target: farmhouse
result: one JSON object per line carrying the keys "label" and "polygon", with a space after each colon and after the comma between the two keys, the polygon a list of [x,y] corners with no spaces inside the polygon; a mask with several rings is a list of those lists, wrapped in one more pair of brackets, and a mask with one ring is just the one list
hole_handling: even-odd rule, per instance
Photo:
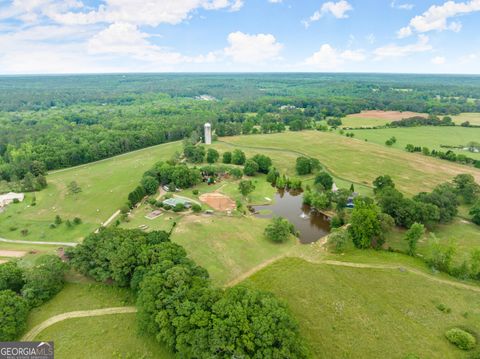
{"label": "farmhouse", "polygon": [[22,193],[17,193],[11,192],[6,194],[0,195],[0,207],[4,207],[10,204],[16,200],[17,200],[20,202],[24,200],[24,194]]}
{"label": "farmhouse", "polygon": [[181,204],[186,208],[190,208],[192,204],[191,202],[185,199],[179,198],[170,198],[163,201],[163,205],[167,205],[171,207],[175,207],[177,204]]}

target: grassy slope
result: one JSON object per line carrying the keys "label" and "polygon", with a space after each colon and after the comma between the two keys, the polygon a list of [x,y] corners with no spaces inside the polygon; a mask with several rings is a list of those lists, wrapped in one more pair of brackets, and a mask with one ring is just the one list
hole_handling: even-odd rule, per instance
{"label": "grassy slope", "polygon": [[219,285],[223,285],[252,268],[269,259],[283,254],[298,246],[294,240],[283,244],[274,244],[264,238],[263,232],[268,221],[249,216],[245,217],[197,216],[193,215],[183,219],[176,228],[172,236],[172,241],[184,246],[192,259],[208,270],[214,282]]}
{"label": "grassy slope", "polygon": [[354,115],[350,115],[343,118],[342,119],[342,127],[354,127],[352,128],[361,127],[366,127],[383,126],[392,122],[392,120],[387,119],[375,118],[371,118],[357,117]]}
{"label": "grassy slope", "polygon": [[[287,302],[300,324],[301,332],[311,347],[315,358],[403,358],[410,353],[416,354],[421,358],[462,358],[466,355],[447,342],[443,335],[446,329],[458,325],[464,325],[480,331],[480,315],[478,294],[446,285],[436,283],[410,273],[393,270],[348,268],[308,263],[299,259],[284,259],[273,264],[259,272],[244,283],[249,286],[271,291]],[[451,314],[445,314],[434,307],[441,302],[452,309]]]}
{"label": "grassy slope", "polygon": [[[60,241],[80,241],[82,237],[89,233],[110,217],[116,210],[126,202],[127,195],[137,184],[143,173],[157,161],[169,159],[175,151],[181,150],[181,142],[175,142],[133,152],[98,162],[55,172],[47,176],[48,188],[36,194],[37,204],[34,208],[30,206],[31,195],[22,203],[10,206],[0,217],[0,236],[13,239]],[[55,229],[50,229],[49,225],[58,213],[64,220],[71,219],[77,216],[83,220],[83,224],[69,229],[64,223]],[[76,181],[82,189],[81,193],[76,196],[67,195],[66,185],[72,181]],[[20,234],[20,230],[25,228],[29,230],[29,234],[25,237]],[[16,228],[13,232],[11,227]]]}
{"label": "grassy slope", "polygon": [[285,133],[269,135],[255,135],[249,136],[227,137],[221,140],[237,145],[264,147],[299,151],[318,159],[335,175],[368,185],[379,175],[388,174],[393,177],[399,189],[409,194],[415,194],[420,191],[432,189],[437,184],[450,180],[459,173],[473,173],[480,183],[480,170],[417,154],[413,154],[379,145],[365,142],[357,139],[352,139],[335,134],[315,131],[305,131],[297,133]]}
{"label": "grassy slope", "polygon": [[[457,250],[454,257],[455,262],[459,264],[464,260],[468,260],[472,249],[480,247],[480,227],[472,223],[467,222],[461,219],[457,218],[451,224],[445,225],[438,225],[430,231],[435,234],[437,238],[446,243],[449,240],[453,240],[456,244]],[[408,247],[407,241],[403,240],[405,231],[397,230],[388,236],[387,244],[393,248],[406,251]],[[423,239],[418,244],[418,253],[424,256],[429,254],[428,248],[429,238],[428,232]]]}
{"label": "grassy slope", "polygon": [[[480,128],[465,128],[457,127],[425,127],[403,128],[395,128],[371,130],[361,130],[353,131],[358,139],[366,139],[371,142],[384,145],[386,140],[394,136],[397,138],[397,143],[392,146],[393,148],[404,149],[407,144],[411,144],[443,151],[447,151],[449,149],[441,148],[440,145],[450,145],[454,146],[465,145],[470,142],[480,140]],[[480,159],[480,153],[473,153],[461,150],[453,150],[458,154],[463,154],[470,157]]]}
{"label": "grassy slope", "polygon": [[[36,339],[41,341],[54,340],[57,358],[84,358],[88,357],[103,358],[121,357],[126,358],[158,358],[165,359],[174,357],[150,337],[141,337],[137,333],[135,314],[117,314],[99,317],[70,319],[53,325],[40,333]],[[67,283],[64,289],[50,301],[37,308],[33,309],[29,316],[27,330],[55,315],[71,311],[86,310],[133,305],[134,301],[133,295],[129,290],[96,283],[86,283],[82,276],[82,283]]]}
{"label": "grassy slope", "polygon": [[174,358],[174,355],[169,352],[152,339],[154,338],[138,336],[137,331],[135,314],[116,314],[107,316],[69,319],[56,324],[46,329],[37,336],[36,340],[41,341],[54,340],[55,344],[55,353],[56,357],[62,359],[79,358],[96,358],[100,359],[121,358],[141,358],[164,359]]}

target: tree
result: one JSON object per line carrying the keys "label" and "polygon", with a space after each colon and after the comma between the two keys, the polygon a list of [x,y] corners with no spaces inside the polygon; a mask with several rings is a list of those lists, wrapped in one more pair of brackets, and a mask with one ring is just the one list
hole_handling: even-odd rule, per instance
{"label": "tree", "polygon": [[0,293],[0,341],[14,341],[25,329],[29,310],[27,302],[13,291],[9,290],[2,290]]}
{"label": "tree", "polygon": [[230,164],[232,161],[232,153],[228,151],[226,152],[224,152],[222,158],[222,162],[226,164]]}
{"label": "tree", "polygon": [[461,196],[467,204],[471,204],[475,202],[479,198],[480,192],[480,186],[475,182],[475,178],[470,174],[460,174],[455,177],[453,181],[457,194]]}
{"label": "tree", "polygon": [[388,187],[393,188],[395,188],[395,185],[392,179],[389,175],[383,175],[385,176],[380,176],[378,177],[373,181],[374,191],[375,194],[384,189]]}
{"label": "tree", "polygon": [[226,290],[223,296],[215,302],[212,308],[213,325],[211,331],[211,342],[210,354],[202,357],[207,358],[219,357],[226,358],[279,358],[302,359],[309,357],[299,334],[298,326],[290,314],[288,308],[276,299],[272,294],[239,286],[235,286]]}
{"label": "tree", "polygon": [[238,168],[232,168],[228,170],[228,172],[234,179],[238,179],[242,178],[243,174],[243,172]]}
{"label": "tree", "polygon": [[355,206],[352,211],[350,223],[349,232],[356,247],[366,249],[364,248],[377,247],[383,243],[385,233],[383,232],[382,225],[380,218],[380,211],[370,198],[357,197],[355,200]]}
{"label": "tree", "polygon": [[232,164],[238,165],[242,165],[245,163],[246,159],[245,153],[242,151],[238,149],[235,149],[232,154],[232,158],[231,160]]}
{"label": "tree", "polygon": [[311,162],[309,158],[301,156],[296,159],[296,170],[298,175],[306,175],[312,173],[312,171]]}
{"label": "tree", "polygon": [[68,192],[70,195],[74,195],[82,192],[82,190],[79,186],[76,181],[71,181],[67,186]]}
{"label": "tree", "polygon": [[348,231],[344,229],[338,228],[334,229],[328,236],[328,245],[332,247],[333,247],[333,251],[337,253],[341,253],[345,250],[348,245],[350,238]]}
{"label": "tree", "polygon": [[18,266],[17,262],[11,261],[0,265],[0,291],[7,290],[7,289],[19,293],[24,284],[23,275],[23,270]]}
{"label": "tree", "polygon": [[255,190],[255,187],[252,181],[250,180],[243,180],[241,181],[240,182],[238,188],[241,194],[245,197],[247,197],[249,194]]}
{"label": "tree", "polygon": [[184,146],[184,154],[188,161],[194,163],[201,163],[204,161],[205,155],[205,147],[203,146],[197,146],[190,143]]}
{"label": "tree", "polygon": [[212,164],[218,161],[220,155],[219,155],[218,151],[212,148],[209,148],[207,151],[207,162],[211,164]]}
{"label": "tree", "polygon": [[315,182],[313,182],[317,185],[319,185],[323,188],[322,189],[329,191],[332,189],[333,183],[333,179],[327,172],[323,171],[321,171],[315,178]]}
{"label": "tree", "polygon": [[266,174],[268,173],[270,168],[272,165],[272,161],[270,157],[260,154],[258,154],[254,156],[253,155],[252,160],[256,162],[258,166],[258,172]]}
{"label": "tree", "polygon": [[429,242],[429,254],[426,259],[429,265],[437,270],[445,272],[450,274],[453,258],[456,251],[456,247],[453,241],[449,240],[446,244],[440,243],[440,242],[433,233],[431,233]]}
{"label": "tree", "polygon": [[64,280],[64,274],[67,266],[56,255],[45,255],[39,259],[34,267],[30,268],[25,271],[25,284],[22,289],[22,295],[32,307],[38,306],[52,297],[56,294],[63,288]]}
{"label": "tree", "polygon": [[425,229],[423,225],[418,223],[414,223],[406,233],[404,239],[404,240],[408,241],[409,250],[408,251],[409,255],[414,256],[416,252],[417,242],[421,239],[424,234]]}
{"label": "tree", "polygon": [[151,195],[157,192],[158,189],[160,185],[159,181],[155,177],[149,176],[147,175],[142,178],[141,183],[142,187],[144,188],[147,195]]}
{"label": "tree", "polygon": [[476,202],[474,206],[472,206],[469,212],[469,213],[472,217],[472,222],[480,226],[480,200]]}
{"label": "tree", "polygon": [[275,167],[270,167],[269,171],[266,178],[267,182],[272,183],[270,184],[275,185],[277,180],[280,175],[278,171],[277,171]]}
{"label": "tree", "polygon": [[458,211],[457,207],[459,203],[457,198],[456,191],[452,184],[448,183],[444,183],[439,185],[430,193],[421,192],[412,199],[415,201],[432,204],[438,207],[439,213],[439,221],[442,223],[448,223],[457,215]]}
{"label": "tree", "polygon": [[249,159],[245,163],[243,171],[246,176],[253,176],[258,172],[259,168],[258,164],[254,161]]}
{"label": "tree", "polygon": [[273,242],[282,243],[288,241],[291,235],[295,233],[295,227],[287,219],[280,217],[274,217],[265,229],[264,234],[266,238]]}

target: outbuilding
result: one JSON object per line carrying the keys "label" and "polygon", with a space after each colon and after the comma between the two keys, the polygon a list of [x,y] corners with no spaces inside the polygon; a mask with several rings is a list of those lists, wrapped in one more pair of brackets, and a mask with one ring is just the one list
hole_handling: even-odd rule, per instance
{"label": "outbuilding", "polygon": [[192,203],[186,199],[180,198],[174,197],[176,198],[170,198],[163,201],[163,205],[165,206],[166,205],[171,207],[175,207],[177,204],[181,204],[186,208],[190,208],[192,205]]}

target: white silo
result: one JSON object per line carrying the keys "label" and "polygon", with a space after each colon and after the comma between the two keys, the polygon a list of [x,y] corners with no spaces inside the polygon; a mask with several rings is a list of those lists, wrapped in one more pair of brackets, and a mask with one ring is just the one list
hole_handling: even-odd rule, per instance
{"label": "white silo", "polygon": [[210,145],[212,142],[212,133],[211,124],[209,123],[205,123],[204,128],[204,138],[205,144]]}

